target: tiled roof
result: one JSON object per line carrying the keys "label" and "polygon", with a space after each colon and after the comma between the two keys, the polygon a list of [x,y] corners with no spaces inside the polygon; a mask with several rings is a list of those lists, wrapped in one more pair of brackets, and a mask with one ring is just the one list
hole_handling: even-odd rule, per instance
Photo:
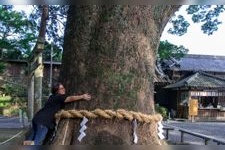
{"label": "tiled roof", "polygon": [[202,72],[198,72],[181,80],[173,84],[171,84],[165,87],[166,88],[189,88],[206,89],[220,89],[225,88],[225,79],[224,79],[211,75]]}
{"label": "tiled roof", "polygon": [[225,56],[221,56],[205,55],[193,55],[189,54],[180,59],[179,66],[180,64],[179,68],[172,68],[172,70],[175,69],[177,69],[185,71],[200,71],[217,72],[225,72]]}

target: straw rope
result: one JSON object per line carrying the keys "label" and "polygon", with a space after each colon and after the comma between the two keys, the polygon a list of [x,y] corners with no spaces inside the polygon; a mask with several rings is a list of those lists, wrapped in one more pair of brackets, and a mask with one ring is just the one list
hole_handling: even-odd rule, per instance
{"label": "straw rope", "polygon": [[69,119],[76,118],[81,118],[85,117],[91,119],[98,118],[111,119],[116,118],[121,119],[125,119],[131,121],[134,119],[142,123],[146,123],[157,122],[162,120],[162,116],[160,114],[150,115],[145,114],[138,112],[131,111],[127,111],[123,109],[119,109],[115,111],[113,110],[108,110],[96,109],[92,111],[84,110],[62,110],[57,113],[56,114],[55,116],[56,120],[65,119],[65,118]]}

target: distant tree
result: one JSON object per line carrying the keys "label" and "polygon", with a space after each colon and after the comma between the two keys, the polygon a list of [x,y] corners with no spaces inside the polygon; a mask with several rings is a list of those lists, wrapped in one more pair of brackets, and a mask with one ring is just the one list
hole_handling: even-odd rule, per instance
{"label": "distant tree", "polygon": [[[69,6],[67,5],[49,5],[49,16],[46,28],[47,41],[53,41],[56,46],[60,47],[60,49],[62,49],[64,33],[65,26],[67,18],[67,13]],[[41,5],[34,5],[33,8],[32,12],[29,16],[30,20],[36,24],[40,24],[41,14]]]}
{"label": "distant tree", "polygon": [[[41,6],[37,5],[33,5],[33,10],[29,17],[29,21],[27,18],[25,12],[20,12],[12,11],[13,6],[8,5],[4,5],[0,7],[1,18],[0,22],[2,26],[0,30],[0,34],[4,35],[8,31],[15,31],[16,28],[17,30],[13,33],[17,33],[22,30],[20,29],[22,24],[23,26],[24,24],[23,31],[30,31],[26,29],[28,25],[32,25],[33,31],[25,34],[21,32],[16,36],[20,35],[19,40],[12,39],[8,40],[1,38],[0,43],[1,47],[0,51],[2,56],[2,50],[6,49],[5,57],[17,59],[18,58],[25,58],[29,56],[31,52],[32,47],[36,39],[37,31],[38,31],[37,24],[40,22]],[[217,30],[219,25],[222,23],[218,20],[218,16],[224,11],[224,5],[190,5],[187,9],[187,14],[192,15],[192,19],[194,23],[201,23],[202,25],[201,29],[205,33],[209,35],[213,34],[213,32]],[[64,33],[65,24],[67,19],[67,13],[69,6],[67,5],[49,5],[49,19],[47,25],[47,37],[48,41],[53,41],[55,46],[56,44],[61,50],[62,48]],[[190,23],[186,21],[182,15],[180,15],[172,18],[169,22],[173,24],[173,27],[169,29],[169,33],[175,34],[180,36],[186,33],[189,25],[190,27]],[[11,20],[17,20],[17,26],[11,23],[9,28],[7,23],[10,19],[9,18],[16,18]],[[14,17],[16,14],[20,14],[19,17]],[[28,23],[25,23],[25,19]],[[5,29],[3,32],[3,27]],[[14,30],[11,29],[14,28]]]}
{"label": "distant tree", "polygon": [[[192,16],[192,21],[195,23],[200,23],[201,25],[201,30],[206,34],[211,35],[216,31],[218,30],[218,25],[222,24],[222,21],[218,20],[218,16],[219,17],[221,13],[225,11],[225,6],[223,5],[189,5],[186,10],[187,14]],[[173,27],[168,30],[169,33],[178,35],[180,36],[186,33],[188,28],[190,25],[191,24],[187,21],[185,19],[182,15],[177,15],[179,16],[175,16],[168,22],[172,23]]]}
{"label": "distant tree", "polygon": [[[50,41],[54,42],[53,43],[53,61],[61,61],[62,57],[62,49],[64,33],[65,23],[66,23],[68,6],[66,5],[49,5],[48,8],[48,19],[46,23],[46,37],[45,48],[43,52],[43,60],[45,61],[49,61],[50,59],[51,46]],[[30,15],[29,16],[30,21],[34,22],[34,24],[40,24],[41,19],[42,7],[41,5],[33,5],[32,11]],[[38,29],[39,31],[39,26]]]}
{"label": "distant tree", "polygon": [[[62,51],[61,47],[58,46],[53,44],[53,51],[52,58],[53,56],[52,60],[55,61],[60,62],[62,59],[62,53],[63,49]],[[52,49],[51,43],[50,45],[47,41],[45,44],[45,48],[43,52],[43,60],[46,61],[50,61],[51,59],[51,47]]]}
{"label": "distant tree", "polygon": [[[41,20],[41,11],[42,5],[34,5],[30,7],[32,13],[28,14],[23,11],[19,11],[15,9],[13,5],[2,5],[0,8],[0,26],[1,24],[0,31],[0,57],[8,58],[13,59],[21,59],[29,57],[37,39],[39,29],[39,25]],[[46,28],[47,37],[47,41],[53,41],[55,46],[59,47],[57,54],[54,58],[58,57],[57,59],[59,60],[61,56],[62,52],[62,48],[64,31],[66,20],[68,6],[53,5],[49,5],[49,16]],[[58,53],[61,53],[60,56]]]}
{"label": "distant tree", "polygon": [[0,51],[1,57],[9,58],[18,59],[20,59],[24,57],[27,57],[27,55],[31,50],[33,45],[36,38],[35,34],[37,30],[36,25],[37,24],[34,24],[27,18],[25,13],[23,12],[17,12],[12,9],[14,7],[6,5],[2,5],[1,7],[0,5]]}
{"label": "distant tree", "polygon": [[184,55],[188,53],[188,49],[187,49],[183,46],[178,46],[170,43],[166,40],[167,41],[160,41],[159,47],[158,50],[159,57],[161,60],[166,59],[168,59],[172,57],[178,59],[179,59],[184,56]]}

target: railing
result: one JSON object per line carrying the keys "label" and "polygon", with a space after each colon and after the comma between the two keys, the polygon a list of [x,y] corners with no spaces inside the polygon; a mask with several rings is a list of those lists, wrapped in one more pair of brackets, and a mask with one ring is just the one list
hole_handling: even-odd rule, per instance
{"label": "railing", "polygon": [[[201,138],[204,140],[204,144],[207,145],[208,145],[208,142],[211,141],[216,142],[218,146],[219,145],[225,145],[225,141],[218,138],[217,138],[210,136],[205,135],[200,133],[194,132],[189,131],[184,129],[178,129],[179,132],[181,133],[180,140],[181,143],[184,143],[184,134],[187,134]],[[167,140],[169,139],[169,135],[170,131],[171,131],[178,130],[176,129],[172,127],[163,127],[163,130],[167,131],[166,132],[165,139]]]}
{"label": "railing", "polygon": [[172,127],[163,127],[163,130],[166,130],[166,135],[165,139],[168,140],[169,138],[169,131],[173,131],[175,129]]}
{"label": "railing", "polygon": [[184,134],[187,134],[195,136],[203,139],[204,140],[204,144],[207,145],[208,145],[208,143],[211,139],[212,141],[217,143],[217,145],[222,145],[220,144],[225,145],[225,141],[222,140],[217,138],[213,137],[198,133],[189,131],[183,129],[179,129],[179,130],[181,133],[181,138],[180,142],[183,143],[184,141]]}

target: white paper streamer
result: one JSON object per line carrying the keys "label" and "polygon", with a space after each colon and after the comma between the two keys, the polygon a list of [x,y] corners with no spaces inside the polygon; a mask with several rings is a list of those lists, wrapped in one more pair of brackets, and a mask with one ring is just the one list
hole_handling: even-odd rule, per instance
{"label": "white paper streamer", "polygon": [[82,139],[87,135],[83,132],[79,135],[78,140],[79,141],[80,141],[81,143]]}
{"label": "white paper streamer", "polygon": [[163,134],[163,130],[164,132],[163,127],[163,126],[161,122],[162,121],[158,122],[158,135],[160,139],[165,139],[164,135]]}
{"label": "white paper streamer", "polygon": [[134,139],[133,140],[134,144],[137,144],[138,141],[138,137],[136,133],[137,126],[137,122],[135,118],[133,121],[133,137]]}
{"label": "white paper streamer", "polygon": [[79,131],[80,133],[79,137],[78,135],[78,139],[81,143],[82,140],[86,135],[84,131],[87,129],[87,126],[85,125],[88,121],[89,120],[85,117],[83,117],[83,119],[81,123],[80,124],[81,127]]}
{"label": "white paper streamer", "polygon": [[86,124],[85,126],[84,124],[79,131],[80,133],[85,132],[83,131],[87,129],[87,128]]}
{"label": "white paper streamer", "polygon": [[88,121],[89,120],[85,117],[83,117],[83,119],[81,123],[80,122],[80,126],[84,126]]}

